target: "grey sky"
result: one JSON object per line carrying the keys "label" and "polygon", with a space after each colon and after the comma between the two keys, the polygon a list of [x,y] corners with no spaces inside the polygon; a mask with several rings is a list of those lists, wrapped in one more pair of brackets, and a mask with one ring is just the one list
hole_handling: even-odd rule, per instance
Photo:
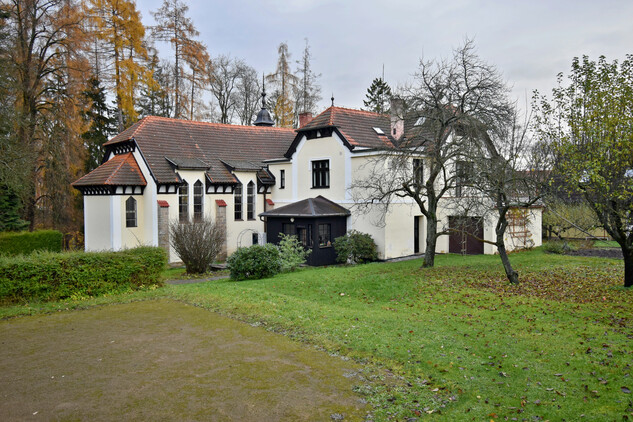
{"label": "grey sky", "polygon": [[[461,45],[465,37],[474,38],[480,57],[497,66],[513,89],[513,94],[523,103],[535,88],[549,94],[559,72],[568,72],[573,56],[589,55],[593,60],[604,54],[610,60],[623,58],[628,53],[633,53],[633,1],[595,1],[573,0],[558,1],[464,0],[460,1],[390,0],[350,0],[344,1],[322,0],[234,0],[230,1],[189,1],[189,13],[211,55],[226,54],[243,59],[260,72],[270,73],[275,69],[278,43],[287,41],[293,59],[299,59],[307,37],[311,47],[314,71],[322,74],[320,81],[323,92],[322,108],[330,104],[329,98],[333,92],[336,105],[361,109],[367,88],[375,77],[380,76],[384,64],[386,81],[393,87],[411,80],[421,57],[429,59],[450,56],[452,48]],[[163,0],[137,0],[146,26],[154,23],[149,11],[158,9]]]}

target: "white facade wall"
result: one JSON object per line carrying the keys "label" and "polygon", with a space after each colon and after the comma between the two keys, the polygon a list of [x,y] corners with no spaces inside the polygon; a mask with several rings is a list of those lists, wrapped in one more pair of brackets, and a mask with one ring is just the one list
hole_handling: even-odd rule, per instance
{"label": "white facade wall", "polygon": [[112,231],[113,233],[111,214],[111,202],[114,197],[108,196],[90,196],[86,195],[83,197],[84,207],[84,242],[86,251],[91,251],[112,250]]}

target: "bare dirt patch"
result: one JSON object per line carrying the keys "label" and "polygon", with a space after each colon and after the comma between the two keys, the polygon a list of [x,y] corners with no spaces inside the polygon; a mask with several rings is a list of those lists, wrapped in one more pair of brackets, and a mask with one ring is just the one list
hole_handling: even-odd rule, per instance
{"label": "bare dirt patch", "polygon": [[344,415],[346,420],[359,420],[367,413],[357,395],[352,392],[357,365],[295,343],[284,337],[192,306],[165,300],[106,306],[89,310],[21,318],[0,322],[0,342],[2,349],[0,364],[0,420],[210,420],[331,420],[332,415]]}

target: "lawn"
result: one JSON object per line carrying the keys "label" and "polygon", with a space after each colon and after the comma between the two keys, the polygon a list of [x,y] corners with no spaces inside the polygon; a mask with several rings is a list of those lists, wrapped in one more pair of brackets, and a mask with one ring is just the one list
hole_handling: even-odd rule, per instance
{"label": "lawn", "polygon": [[622,261],[546,254],[539,250],[510,255],[522,279],[519,286],[507,285],[497,256],[438,256],[434,269],[420,269],[421,260],[345,267],[311,268],[262,280],[235,282],[225,280],[165,287],[151,291],[76,302],[26,306],[0,309],[0,316],[82,307],[104,303],[166,297],[208,308],[318,346],[332,353],[348,356],[366,364],[367,370],[356,388],[374,407],[375,420],[393,419],[402,420],[423,415],[438,420],[618,420],[633,418],[631,366],[633,362],[633,292],[621,288],[623,270]]}
{"label": "lawn", "polygon": [[535,420],[622,419],[624,415],[633,418],[631,367],[633,360],[631,305],[633,293],[620,287],[623,268],[621,261],[544,254],[540,250],[511,255],[523,282],[518,287],[508,286],[496,256],[439,256],[435,269],[420,269],[421,260],[384,264],[308,269],[263,280],[240,282],[225,281],[170,287],[165,292],[168,296],[260,324],[336,353],[350,356],[384,370],[368,376],[368,383],[356,387],[377,407],[374,414],[377,419],[403,419],[429,414],[443,420]]}

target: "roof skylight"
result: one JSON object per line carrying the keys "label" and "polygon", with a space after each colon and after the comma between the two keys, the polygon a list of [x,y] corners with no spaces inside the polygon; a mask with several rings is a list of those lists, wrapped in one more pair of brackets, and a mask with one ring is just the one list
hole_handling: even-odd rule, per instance
{"label": "roof skylight", "polygon": [[378,134],[380,135],[384,135],[384,133],[382,129],[378,127],[373,127],[374,131]]}

